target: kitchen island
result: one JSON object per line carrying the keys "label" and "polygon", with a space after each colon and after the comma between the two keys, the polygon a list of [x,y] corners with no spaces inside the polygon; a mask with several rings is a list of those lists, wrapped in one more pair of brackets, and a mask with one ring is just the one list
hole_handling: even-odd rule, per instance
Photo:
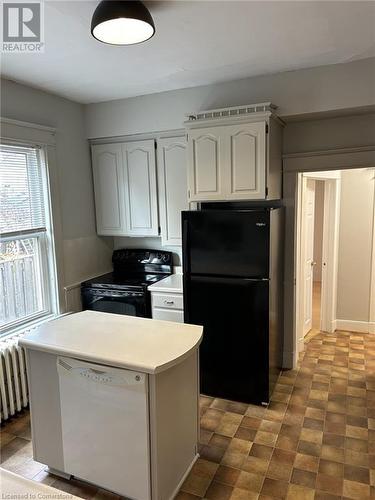
{"label": "kitchen island", "polygon": [[32,436],[34,459],[48,465],[52,472],[66,476],[75,476],[126,497],[143,500],[173,498],[197,458],[199,385],[198,378],[198,348],[202,338],[202,327],[148,319],[90,311],[85,311],[63,317],[45,324],[23,338],[20,343],[25,348],[30,394]]}

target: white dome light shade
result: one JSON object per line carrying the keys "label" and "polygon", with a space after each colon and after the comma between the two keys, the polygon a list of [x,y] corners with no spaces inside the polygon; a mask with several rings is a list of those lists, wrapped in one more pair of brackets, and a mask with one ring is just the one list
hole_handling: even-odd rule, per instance
{"label": "white dome light shade", "polygon": [[100,2],[93,15],[91,26],[91,32],[94,38],[102,42],[115,45],[125,45],[136,44],[147,40],[151,38],[155,32],[153,20],[147,8],[139,1],[126,1],[109,0]]}
{"label": "white dome light shade", "polygon": [[147,40],[153,36],[155,30],[148,23],[135,19],[120,18],[106,21],[96,26],[93,30],[93,36],[97,39],[108,44],[125,45],[136,44]]}

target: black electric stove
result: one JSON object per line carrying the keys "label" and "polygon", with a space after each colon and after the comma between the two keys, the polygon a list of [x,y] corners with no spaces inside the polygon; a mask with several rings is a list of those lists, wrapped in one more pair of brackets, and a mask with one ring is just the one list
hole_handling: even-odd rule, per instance
{"label": "black electric stove", "polygon": [[172,274],[172,252],[138,249],[121,249],[113,251],[113,272],[83,282],[81,286],[82,308],[87,309],[112,313],[144,317],[151,317],[151,308],[150,295],[147,289],[148,286]]}

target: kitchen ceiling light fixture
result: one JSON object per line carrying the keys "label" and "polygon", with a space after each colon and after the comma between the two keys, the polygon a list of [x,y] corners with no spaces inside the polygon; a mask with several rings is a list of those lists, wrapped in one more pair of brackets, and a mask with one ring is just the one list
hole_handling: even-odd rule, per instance
{"label": "kitchen ceiling light fixture", "polygon": [[137,0],[106,0],[100,2],[93,15],[91,25],[91,32],[93,37],[104,43],[115,45],[127,45],[136,44],[150,39],[155,34],[155,26],[151,14],[141,1]]}

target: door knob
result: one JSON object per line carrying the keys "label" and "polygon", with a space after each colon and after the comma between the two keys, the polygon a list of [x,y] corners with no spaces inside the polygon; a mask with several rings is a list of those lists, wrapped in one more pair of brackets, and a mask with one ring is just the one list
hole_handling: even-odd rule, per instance
{"label": "door knob", "polygon": [[311,266],[315,266],[317,264],[316,261],[312,261],[311,264]]}

